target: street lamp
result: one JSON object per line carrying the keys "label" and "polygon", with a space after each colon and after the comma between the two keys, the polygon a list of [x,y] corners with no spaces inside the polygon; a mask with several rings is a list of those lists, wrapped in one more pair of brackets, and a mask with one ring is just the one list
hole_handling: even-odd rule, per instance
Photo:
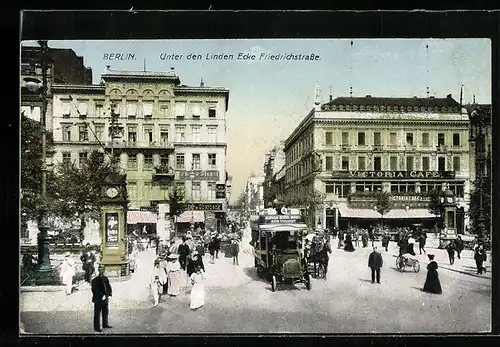
{"label": "street lamp", "polygon": [[[46,156],[47,156],[46,134],[47,132],[46,125],[48,94],[47,76],[49,53],[48,45],[46,40],[37,41],[41,48],[42,85],[41,89],[42,99],[41,119],[42,135],[42,178],[41,187],[42,207],[38,222],[38,227],[39,231],[38,238],[38,272],[52,272],[52,267],[50,261],[50,256],[47,220],[47,196],[46,192],[47,170]],[[27,81],[27,89],[34,92],[38,87],[34,81]]]}
{"label": "street lamp", "polygon": [[191,171],[190,175],[189,175],[191,182],[191,221],[191,228],[195,229],[194,228],[194,193],[193,195],[194,189],[193,190],[194,184],[194,180],[195,176],[194,172]]}

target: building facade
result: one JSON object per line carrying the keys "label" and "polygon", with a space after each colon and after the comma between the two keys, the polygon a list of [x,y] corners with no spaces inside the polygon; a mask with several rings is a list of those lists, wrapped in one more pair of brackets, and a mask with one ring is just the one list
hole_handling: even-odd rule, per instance
{"label": "building facade", "polygon": [[[168,221],[168,207],[169,189],[174,181],[185,185],[186,211],[177,218],[177,222],[186,226],[202,223],[221,227],[227,208],[225,190],[227,182],[226,159],[227,146],[226,133],[226,113],[228,106],[229,91],[224,88],[205,87],[202,83],[199,87],[181,85],[179,78],[174,72],[162,73],[123,71],[114,71],[109,69],[103,74],[101,85],[53,85],[53,133],[56,153],[54,159],[59,162],[72,161],[79,163],[84,160],[92,149],[97,149],[119,158],[119,167],[127,176],[127,188],[130,201],[128,223],[134,225],[144,224],[149,228],[155,228],[160,234],[171,227]],[[112,137],[110,133],[112,114],[117,118],[117,131]]]}
{"label": "building facade", "polygon": [[[292,202],[315,191],[325,194],[324,204],[316,211],[316,227],[336,227],[344,229],[350,225],[367,226],[377,224],[386,219],[395,225],[405,225],[424,222],[429,229],[434,223],[435,216],[428,212],[429,192],[434,189],[451,190],[456,198],[457,213],[449,228],[462,233],[468,223],[467,215],[470,184],[469,139],[469,121],[467,113],[449,94],[447,98],[377,98],[369,96],[363,97],[338,97],[322,105],[317,101],[315,106],[285,142],[286,166],[286,199]],[[392,210],[384,216],[377,212],[375,196],[379,192],[390,192],[393,203]]]}
{"label": "building facade", "polygon": [[252,175],[246,182],[245,191],[245,195],[246,199],[245,204],[245,210],[248,215],[256,215],[265,208],[264,205],[264,186],[263,188],[264,180],[264,175],[256,176]]}
{"label": "building facade", "polygon": [[274,147],[265,157],[264,166],[264,174],[263,193],[264,205],[269,208],[275,200],[279,200],[278,198],[280,194],[280,188],[278,185],[278,179],[277,175],[284,168],[285,162],[285,153],[283,152],[283,148],[284,142],[281,142],[279,146]]}

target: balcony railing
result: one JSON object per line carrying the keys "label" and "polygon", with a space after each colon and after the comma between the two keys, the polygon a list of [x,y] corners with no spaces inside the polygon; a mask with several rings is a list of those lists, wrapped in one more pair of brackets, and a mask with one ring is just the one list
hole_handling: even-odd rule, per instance
{"label": "balcony railing", "polygon": [[170,166],[166,165],[159,165],[154,167],[154,173],[155,175],[166,176],[174,176],[175,174],[175,170],[173,170]]}
{"label": "balcony railing", "polygon": [[158,141],[151,142],[129,141],[116,141],[116,140],[112,142],[110,141],[106,143],[106,147],[123,148],[131,148],[138,149],[136,148],[145,149],[174,149],[174,144],[171,142],[156,142]]}

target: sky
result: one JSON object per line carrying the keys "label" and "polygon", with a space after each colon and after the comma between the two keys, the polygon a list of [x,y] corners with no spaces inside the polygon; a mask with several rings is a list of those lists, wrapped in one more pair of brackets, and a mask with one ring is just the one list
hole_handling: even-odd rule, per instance
{"label": "sky", "polygon": [[[347,96],[352,85],[353,96],[394,97],[426,97],[426,87],[429,86],[430,94],[438,98],[450,94],[459,102],[461,84],[464,86],[464,103],[472,102],[474,93],[476,103],[491,103],[491,44],[489,39],[412,39],[358,40],[342,39],[310,39],[260,40],[170,40],[48,41],[49,47],[73,49],[77,55],[83,56],[85,66],[93,68],[93,83],[99,83],[101,74],[108,64],[114,70],[144,70],[157,72],[168,71],[173,67],[182,84],[198,86],[202,77],[206,86],[229,88],[229,105],[227,113],[227,136],[228,146],[227,169],[233,180],[232,200],[236,200],[244,188],[246,180],[253,174],[262,174],[265,154],[281,141],[286,139],[313,107],[315,83],[319,83],[322,101],[327,102],[330,94],[334,97]],[[320,60],[259,60],[260,54],[316,54]],[[104,60],[105,53],[134,53],[135,60]],[[234,60],[206,60],[206,54],[233,54]],[[184,55],[181,60],[164,60],[160,58],[162,53]],[[239,52],[255,54],[256,60],[237,60]],[[202,60],[187,60],[188,54],[201,54]]]}

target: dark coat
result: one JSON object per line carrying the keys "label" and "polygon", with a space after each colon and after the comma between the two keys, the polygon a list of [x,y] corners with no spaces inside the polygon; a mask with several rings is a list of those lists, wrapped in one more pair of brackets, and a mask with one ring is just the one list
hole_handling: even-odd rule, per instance
{"label": "dark coat", "polygon": [[205,273],[205,269],[204,265],[203,260],[199,255],[195,260],[191,259],[188,263],[186,268],[188,276],[195,272],[195,269],[197,265],[201,266],[202,269]]}
{"label": "dark coat", "polygon": [[[108,303],[108,297],[112,297],[112,290],[111,286],[107,277],[103,275],[104,276],[98,276],[93,279],[91,283],[92,295],[92,303]],[[106,296],[105,300],[102,300],[102,296]]]}
{"label": "dark coat", "polygon": [[438,267],[437,263],[435,261],[431,261],[427,267],[427,271],[428,269],[426,280],[424,286],[423,291],[431,293],[440,294],[442,294],[442,290],[440,282],[437,271]]}
{"label": "dark coat", "polygon": [[189,255],[190,251],[190,249],[188,245],[183,243],[184,244],[179,245],[178,250],[179,257],[185,258]]}
{"label": "dark coat", "polygon": [[383,264],[383,260],[382,255],[378,252],[374,251],[369,255],[368,266],[371,268],[381,268]]}

